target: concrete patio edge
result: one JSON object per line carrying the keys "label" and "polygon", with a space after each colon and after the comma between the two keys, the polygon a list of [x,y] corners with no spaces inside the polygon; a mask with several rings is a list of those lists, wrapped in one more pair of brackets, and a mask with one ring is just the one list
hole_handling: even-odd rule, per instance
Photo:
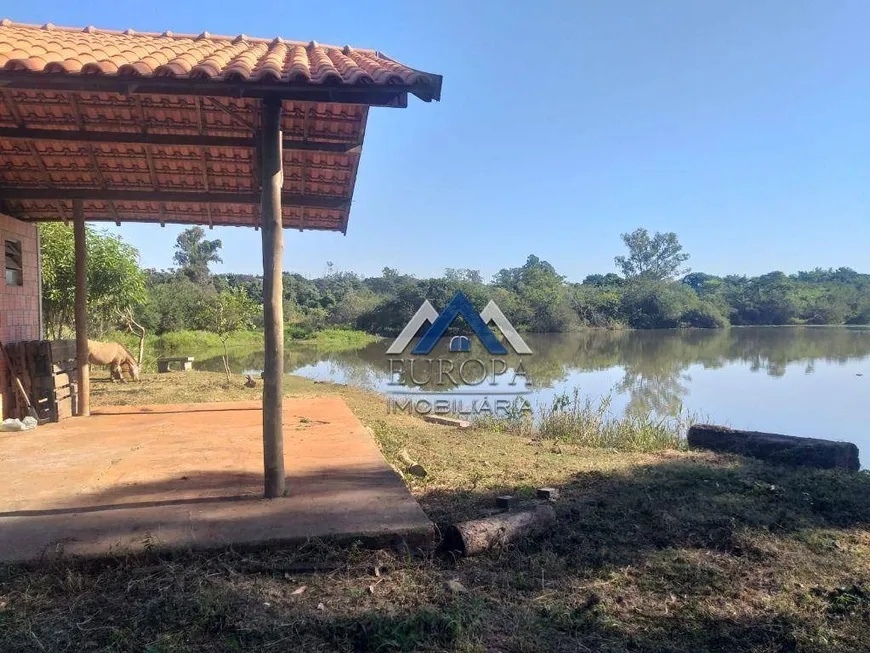
{"label": "concrete patio edge", "polygon": [[75,557],[90,558],[175,550],[246,549],[285,545],[316,539],[343,542],[360,540],[369,546],[403,540],[413,549],[434,546],[435,528],[403,482],[379,452],[378,445],[341,399],[333,396],[286,400],[284,415],[285,453],[289,493],[285,498],[262,500],[262,414],[258,402],[105,408],[90,418],[74,419],[28,432],[0,436],[0,477],[7,480],[0,489],[0,560],[8,562]]}

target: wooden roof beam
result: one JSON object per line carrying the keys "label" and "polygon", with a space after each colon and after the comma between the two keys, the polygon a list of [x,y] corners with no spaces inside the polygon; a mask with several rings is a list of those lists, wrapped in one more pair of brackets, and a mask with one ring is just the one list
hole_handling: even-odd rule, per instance
{"label": "wooden roof beam", "polygon": [[252,98],[275,97],[285,100],[347,104],[360,104],[403,108],[407,107],[407,96],[410,92],[426,102],[439,99],[440,89],[436,86],[418,86],[398,84],[386,86],[370,85],[336,85],[296,83],[290,84],[196,80],[184,78],[123,78],[115,76],[95,75],[34,74],[28,71],[0,70],[0,86],[24,89],[105,92],[114,92],[126,95],[139,94],[164,94],[194,96]]}
{"label": "wooden roof beam", "polygon": [[[61,130],[0,127],[0,139],[35,141],[42,140],[70,142],[128,144],[207,147],[252,148],[256,146],[255,137],[231,137],[189,134],[162,134],[137,132],[121,133],[74,130]],[[359,153],[360,143],[353,142],[296,141],[286,139],[283,143],[284,149],[311,151],[329,153]]]}
{"label": "wooden roof beam", "polygon": [[[258,204],[261,196],[258,192],[245,193],[182,191],[127,190],[67,188],[42,188],[0,187],[0,200],[36,200],[51,201],[88,200],[122,202],[170,202],[212,204]],[[288,207],[316,208],[330,210],[346,210],[350,203],[348,199],[319,196],[307,196],[289,193],[282,193],[282,205]]]}

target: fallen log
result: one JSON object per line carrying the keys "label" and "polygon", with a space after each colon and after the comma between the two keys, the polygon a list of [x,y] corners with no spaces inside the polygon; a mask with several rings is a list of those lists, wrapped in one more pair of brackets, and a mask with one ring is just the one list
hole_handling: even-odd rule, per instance
{"label": "fallen log", "polygon": [[406,468],[406,472],[418,477],[423,478],[427,476],[427,472],[425,468],[414,460],[405,450],[399,452],[398,457],[401,462],[405,464]]}
{"label": "fallen log", "polygon": [[715,425],[697,424],[689,429],[687,437],[689,446],[721,452],[733,453],[761,459],[775,464],[821,468],[825,469],[840,468],[855,471],[860,470],[859,453],[857,446],[852,443],[753,431],[737,430]]}
{"label": "fallen log", "polygon": [[471,425],[469,421],[460,419],[447,417],[439,415],[430,415],[432,414],[423,416],[424,421],[445,426],[450,426],[462,429],[470,428]]}
{"label": "fallen log", "polygon": [[552,506],[542,505],[531,511],[501,513],[485,518],[458,523],[450,526],[445,534],[444,549],[451,551],[457,551],[466,556],[476,555],[492,548],[526,537],[546,532],[557,520]]}

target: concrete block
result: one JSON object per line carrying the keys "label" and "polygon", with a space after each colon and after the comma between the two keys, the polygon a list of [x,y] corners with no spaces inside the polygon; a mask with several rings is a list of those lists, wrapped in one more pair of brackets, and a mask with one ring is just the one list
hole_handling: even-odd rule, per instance
{"label": "concrete block", "polygon": [[496,497],[496,503],[497,507],[503,510],[510,510],[517,506],[517,498],[511,495],[504,495]]}
{"label": "concrete block", "polygon": [[538,499],[542,499],[550,501],[556,501],[559,497],[560,493],[557,488],[548,487],[545,487],[537,489],[536,495]]}

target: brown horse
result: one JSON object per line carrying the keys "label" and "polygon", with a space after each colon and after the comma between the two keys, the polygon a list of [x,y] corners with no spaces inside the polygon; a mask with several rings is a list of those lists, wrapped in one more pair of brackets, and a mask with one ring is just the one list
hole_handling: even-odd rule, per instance
{"label": "brown horse", "polygon": [[109,366],[111,370],[111,381],[126,382],[122,372],[125,368],[132,380],[139,381],[139,367],[132,355],[124,346],[115,342],[106,343],[88,340],[88,356],[89,364],[94,365]]}

